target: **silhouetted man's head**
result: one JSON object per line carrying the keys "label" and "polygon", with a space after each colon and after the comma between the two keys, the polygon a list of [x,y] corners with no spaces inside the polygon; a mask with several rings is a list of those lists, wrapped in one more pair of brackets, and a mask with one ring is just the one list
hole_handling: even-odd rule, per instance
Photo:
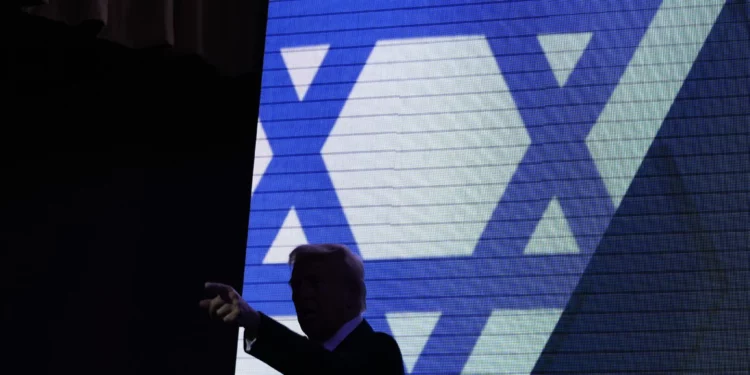
{"label": "silhouetted man's head", "polygon": [[364,267],[360,258],[343,245],[327,244],[303,245],[296,248],[290,254],[289,263],[292,267],[292,275],[289,283],[292,289],[292,296],[300,325],[303,331],[310,339],[321,343],[332,337],[341,326],[365,310],[366,289],[364,279]]}

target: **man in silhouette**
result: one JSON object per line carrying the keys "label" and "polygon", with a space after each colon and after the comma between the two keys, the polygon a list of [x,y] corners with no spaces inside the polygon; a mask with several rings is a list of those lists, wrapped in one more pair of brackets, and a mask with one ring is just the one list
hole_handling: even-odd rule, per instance
{"label": "man in silhouette", "polygon": [[292,290],[292,297],[301,329],[308,337],[300,336],[264,314],[253,309],[231,286],[215,283],[206,283],[206,289],[216,297],[200,301],[200,306],[208,310],[210,316],[228,323],[235,323],[245,328],[245,351],[284,374],[378,374],[383,375],[404,374],[404,367],[399,346],[391,336],[381,332],[375,332],[362,316],[366,306],[366,289],[364,279],[364,268],[361,259],[344,246],[331,244],[316,245],[302,245],[293,250],[289,257],[292,273],[289,283]]}

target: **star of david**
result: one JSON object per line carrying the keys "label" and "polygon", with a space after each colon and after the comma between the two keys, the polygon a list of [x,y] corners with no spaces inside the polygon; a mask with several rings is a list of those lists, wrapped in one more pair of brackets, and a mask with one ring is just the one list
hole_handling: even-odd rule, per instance
{"label": "star of david", "polygon": [[[390,275],[394,283],[380,283],[369,289],[368,316],[376,330],[392,331],[384,316],[400,312],[436,312],[434,328],[411,372],[461,373],[493,310],[563,309],[616,208],[586,142],[660,6],[661,0],[640,0],[626,6],[577,1],[564,7],[539,7],[527,2],[477,5],[473,10],[488,15],[486,22],[428,23],[436,16],[426,13],[407,21],[421,27],[387,27],[366,29],[367,25],[387,24],[388,13],[371,15],[361,31],[340,32],[295,34],[283,31],[291,25],[269,22],[267,42],[266,67],[285,67],[280,48],[309,45],[327,45],[328,50],[302,99],[285,68],[265,69],[259,119],[274,154],[253,194],[248,242],[246,279],[279,285],[262,291],[245,292],[260,310],[273,315],[294,315],[293,304],[275,302],[284,292],[289,270],[285,264],[260,265],[291,209],[295,210],[308,241],[345,243],[356,252],[361,252],[321,152],[377,41],[462,35],[483,35],[488,42],[531,141],[470,256],[366,262],[367,274]],[[575,238],[578,253],[531,256],[523,253],[540,219],[553,201],[558,203]],[[588,41],[573,70],[561,81],[551,64],[538,35],[579,34],[589,33]],[[488,269],[505,270],[486,285],[476,280]],[[427,269],[437,270],[433,277],[408,278]],[[294,20],[294,26],[304,30],[307,20]],[[431,290],[441,290],[440,298],[428,298]],[[401,278],[410,284],[399,284],[397,296],[392,289]],[[530,220],[517,220],[520,208]],[[424,296],[417,301],[407,298],[409,293]],[[613,18],[612,12],[622,12],[623,17]],[[526,281],[519,286],[519,276]]]}

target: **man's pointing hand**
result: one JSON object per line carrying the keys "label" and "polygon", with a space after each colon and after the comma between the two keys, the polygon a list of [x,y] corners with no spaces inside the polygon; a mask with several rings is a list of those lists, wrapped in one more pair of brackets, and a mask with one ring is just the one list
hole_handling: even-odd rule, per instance
{"label": "man's pointing hand", "polygon": [[205,290],[216,297],[201,300],[199,304],[202,308],[207,309],[211,318],[220,319],[227,323],[236,323],[241,326],[253,336],[257,329],[260,318],[258,312],[249,305],[231,286],[225,284],[210,282],[205,283]]}

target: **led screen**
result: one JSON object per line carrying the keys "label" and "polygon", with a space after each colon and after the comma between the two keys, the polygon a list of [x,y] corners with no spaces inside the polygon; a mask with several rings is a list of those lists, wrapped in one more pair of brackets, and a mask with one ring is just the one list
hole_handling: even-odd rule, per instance
{"label": "led screen", "polygon": [[[734,57],[732,43],[748,43],[747,34],[715,31],[743,21],[727,15],[729,5],[719,0],[539,1],[422,0],[378,1],[270,1],[255,157],[243,296],[255,307],[299,332],[287,283],[290,273],[286,257],[297,244],[330,242],[346,244],[364,258],[368,291],[366,318],[375,329],[392,334],[401,346],[407,374],[530,374],[536,366],[576,372],[579,359],[542,356],[566,344],[560,333],[640,318],[621,305],[654,298],[655,287],[638,289],[632,281],[645,271],[674,272],[650,267],[680,263],[668,257],[682,242],[694,244],[694,228],[666,228],[675,220],[648,221],[662,214],[681,215],[670,180],[711,172],[738,179],[748,164],[689,160],[717,148],[717,155],[746,154],[748,114],[747,51]],[[601,305],[599,323],[564,324],[561,318],[580,310],[580,297],[592,286],[620,286],[628,291]],[[724,244],[730,251],[748,247],[734,221],[747,213],[747,202],[735,201],[738,206],[714,208],[725,223],[715,231],[737,234]],[[244,353],[238,341],[237,374],[273,374],[278,372]],[[704,193],[730,189],[747,198],[747,186],[687,184],[683,192]],[[643,249],[645,229],[665,234]],[[620,217],[638,218],[643,234],[624,224]],[[597,341],[580,335],[575,342],[588,342],[587,352],[596,351]],[[632,258],[649,250],[660,250],[663,257]],[[609,266],[591,260],[610,251]],[[666,154],[677,161],[673,167],[659,165]],[[662,314],[677,314],[672,304]],[[618,276],[602,277],[615,268]],[[649,343],[647,335],[635,341]]]}

